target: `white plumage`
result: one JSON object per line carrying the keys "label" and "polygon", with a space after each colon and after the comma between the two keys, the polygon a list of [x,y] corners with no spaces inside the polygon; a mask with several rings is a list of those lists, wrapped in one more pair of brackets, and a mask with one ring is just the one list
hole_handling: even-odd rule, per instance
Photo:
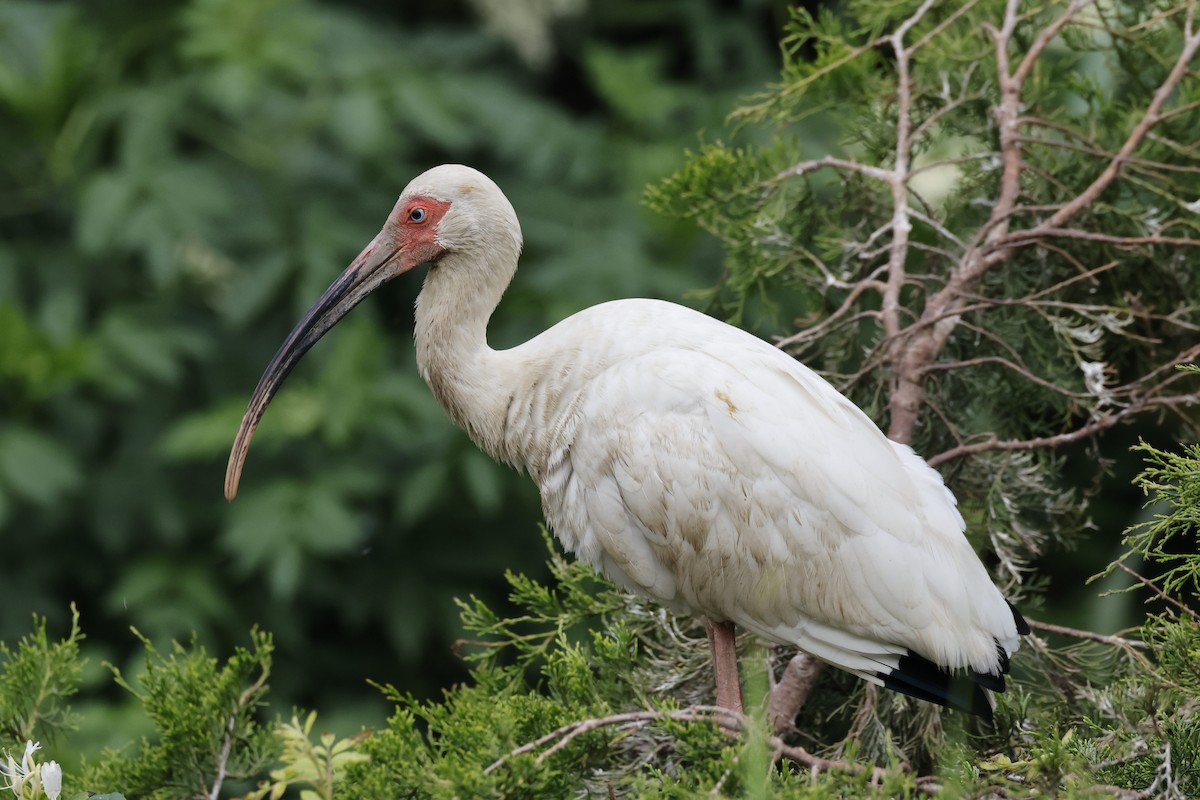
{"label": "white plumage", "polygon": [[226,495],[233,495],[252,431],[278,385],[305,350],[375,286],[425,261],[433,263],[418,301],[415,335],[420,371],[452,418],[494,457],[527,470],[540,489],[546,519],[565,547],[621,586],[712,622],[731,622],[773,641],[792,644],[836,666],[910,694],[986,714],[987,699],[974,685],[964,694],[949,673],[960,671],[980,685],[1002,690],[1009,657],[1027,627],[997,589],[963,535],[964,523],[939,475],[907,447],[888,440],[866,415],[819,376],[778,349],[740,330],[678,305],[654,300],[620,300],[585,309],[518,347],[495,352],[486,343],[486,324],[515,271],[522,237],[514,210],[494,183],[471,168],[451,165],[431,169],[408,186],[383,230],[294,330],[259,383],[231,456]]}

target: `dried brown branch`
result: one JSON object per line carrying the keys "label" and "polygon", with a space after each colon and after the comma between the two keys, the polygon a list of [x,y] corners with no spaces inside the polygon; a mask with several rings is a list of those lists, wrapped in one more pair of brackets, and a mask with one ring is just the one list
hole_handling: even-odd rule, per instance
{"label": "dried brown branch", "polygon": [[1118,411],[1102,414],[1073,430],[1049,436],[1003,440],[992,435],[981,441],[956,446],[929,458],[928,463],[935,467],[956,459],[989,451],[1008,451],[1052,449],[1091,437],[1111,427],[1127,417],[1170,404],[1177,399],[1190,400],[1189,395],[1182,398],[1148,398],[1143,403],[1127,407]]}
{"label": "dried brown branch", "polygon": [[771,690],[768,705],[768,717],[776,734],[781,734],[791,729],[797,712],[802,708],[825,665],[823,661],[803,653],[797,653],[788,663],[780,680]]}
{"label": "dried brown branch", "polygon": [[1058,625],[1034,620],[1026,616],[1026,621],[1032,629],[1048,633],[1058,634],[1124,648],[1144,648],[1148,646],[1143,641],[1111,635],[1100,634],[1095,632]]}
{"label": "dried brown branch", "polygon": [[[994,111],[997,118],[1002,170],[999,192],[987,224],[980,228],[978,242],[965,251],[959,267],[944,288],[927,300],[920,329],[904,331],[884,325],[891,344],[889,359],[892,387],[889,408],[891,419],[888,436],[909,443],[925,398],[924,379],[959,320],[966,299],[987,272],[1007,260],[1016,244],[1033,243],[1055,238],[1078,238],[1124,246],[1147,244],[1190,245],[1196,241],[1181,237],[1124,237],[1060,227],[1080,211],[1095,201],[1117,176],[1122,166],[1160,118],[1163,106],[1178,83],[1200,43],[1200,36],[1192,32],[1192,9],[1188,11],[1184,47],[1138,123],[1133,126],[1122,147],[1090,185],[1031,230],[1009,231],[1009,223],[1020,192],[1020,174],[1027,167],[1020,154],[1021,137],[1018,131],[1021,89],[1039,55],[1090,0],[1074,0],[1053,22],[1038,32],[1017,68],[1009,73],[1008,47],[1018,24],[1017,1],[1009,0],[1001,29],[992,28],[1001,98]],[[904,121],[899,120],[897,138],[901,138]]]}
{"label": "dried brown branch", "polygon": [[1040,245],[1045,238],[1062,238],[1083,240],[1111,244],[1121,247],[1132,247],[1148,245],[1181,246],[1189,247],[1200,246],[1200,239],[1183,237],[1145,236],[1123,236],[1070,228],[1039,228],[1012,232],[995,247],[1004,247],[1021,246],[1033,243]]}
{"label": "dried brown branch", "polygon": [[576,721],[562,726],[539,738],[514,749],[484,769],[484,774],[490,774],[514,757],[532,752],[546,745],[553,743],[550,748],[539,755],[536,761],[539,765],[551,754],[560,750],[576,738],[589,732],[610,726],[640,726],[656,721],[669,720],[699,722],[712,722],[731,732],[739,732],[741,715],[729,710],[714,706],[695,706],[671,712],[647,711],[632,712]]}
{"label": "dried brown branch", "polygon": [[1126,565],[1121,561],[1115,561],[1114,565],[1138,581],[1163,601],[1190,616],[1200,622],[1200,613],[1166,594],[1151,581]]}
{"label": "dried brown branch", "polygon": [[[577,738],[600,729],[611,727],[626,729],[638,728],[654,722],[673,721],[714,724],[731,736],[743,735],[749,728],[749,720],[738,712],[716,706],[693,706],[671,711],[637,711],[581,720],[565,725],[535,740],[513,749],[484,769],[484,774],[491,774],[515,757],[532,753],[545,746],[535,759],[535,765],[541,765],[550,757],[565,748]],[[842,760],[825,758],[811,753],[801,746],[788,744],[777,736],[771,735],[766,738],[776,760],[784,756],[816,772],[836,770],[856,774],[869,773],[876,784],[886,772],[880,768]],[[925,785],[934,784],[931,778]]]}
{"label": "dried brown branch", "polygon": [[954,362],[939,362],[931,364],[925,367],[925,372],[949,371],[991,364],[1003,367],[1018,375],[1023,379],[1036,384],[1049,391],[1073,399],[1086,399],[1092,396],[1088,393],[1070,390],[1051,381],[1036,375],[1026,367],[1001,356],[981,356]]}
{"label": "dried brown branch", "polygon": [[826,168],[832,168],[845,171],[854,172],[885,183],[891,183],[893,179],[891,171],[854,161],[828,156],[819,159],[802,162],[780,172],[774,177],[773,182],[777,183],[791,178],[798,177]]}

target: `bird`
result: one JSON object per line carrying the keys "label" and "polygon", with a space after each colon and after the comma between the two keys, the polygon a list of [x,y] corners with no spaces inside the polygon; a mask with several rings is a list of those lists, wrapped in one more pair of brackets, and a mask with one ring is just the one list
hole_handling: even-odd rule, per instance
{"label": "bird", "polygon": [[1003,692],[1012,654],[1030,627],[999,590],[964,535],[965,523],[942,477],[907,445],[891,441],[862,410],[802,362],[748,332],[687,307],[657,299],[619,299],[581,310],[516,347],[494,350],[487,342],[488,323],[516,272],[523,239],[515,208],[492,179],[469,166],[451,164],[434,167],[409,182],[379,232],[319,298],[285,339],[253,391],[230,454],[224,487],[227,500],[235,497],[253,434],[271,399],[306,351],[377,287],[423,265],[429,266],[415,306],[414,341],[419,372],[446,413],[487,455],[527,473],[538,486],[545,519],[564,548],[627,591],[650,598],[671,611],[703,619],[712,651],[717,705],[742,711],[735,642],[737,628],[797,649],[877,685],[990,719],[994,702],[988,691]]}

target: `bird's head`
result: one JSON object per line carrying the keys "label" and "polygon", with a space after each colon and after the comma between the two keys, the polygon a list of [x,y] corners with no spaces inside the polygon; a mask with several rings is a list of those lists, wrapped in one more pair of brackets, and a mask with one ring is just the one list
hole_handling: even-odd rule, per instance
{"label": "bird's head", "polygon": [[377,287],[423,264],[438,264],[451,254],[476,254],[490,247],[513,248],[513,258],[521,247],[521,234],[514,209],[494,182],[478,171],[462,165],[444,165],[433,168],[412,180],[401,195],[379,234],[372,240],[312,306],[292,330],[263,373],[249,403],[230,454],[225,481],[225,497],[231,501],[236,494],[251,438],[269,403],[298,361],[323,335]]}

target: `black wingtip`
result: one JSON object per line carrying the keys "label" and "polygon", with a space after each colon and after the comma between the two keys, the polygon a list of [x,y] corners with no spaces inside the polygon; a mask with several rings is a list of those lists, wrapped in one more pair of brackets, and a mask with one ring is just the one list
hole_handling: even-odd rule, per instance
{"label": "black wingtip", "polygon": [[954,674],[940,667],[928,659],[910,651],[901,657],[896,669],[887,674],[878,674],[885,687],[917,698],[973,714],[991,722],[993,718],[992,705],[984,689],[1003,692],[1005,687],[1003,675],[994,675],[987,673],[962,673]]}
{"label": "black wingtip", "polygon": [[[1010,670],[1010,655],[997,639],[996,642],[998,673],[960,672],[952,673],[924,657],[910,651],[900,658],[898,666],[889,673],[877,673],[885,687],[917,698],[967,712],[992,722],[993,716],[992,705],[985,691],[1005,692],[1005,676]],[[1031,629],[1028,623],[1012,604],[1008,603],[1019,635],[1028,635]]]}
{"label": "black wingtip", "polygon": [[1027,635],[1031,633],[1031,630],[1029,624],[1011,602],[1006,601],[1013,615],[1018,634],[1023,635]]}

